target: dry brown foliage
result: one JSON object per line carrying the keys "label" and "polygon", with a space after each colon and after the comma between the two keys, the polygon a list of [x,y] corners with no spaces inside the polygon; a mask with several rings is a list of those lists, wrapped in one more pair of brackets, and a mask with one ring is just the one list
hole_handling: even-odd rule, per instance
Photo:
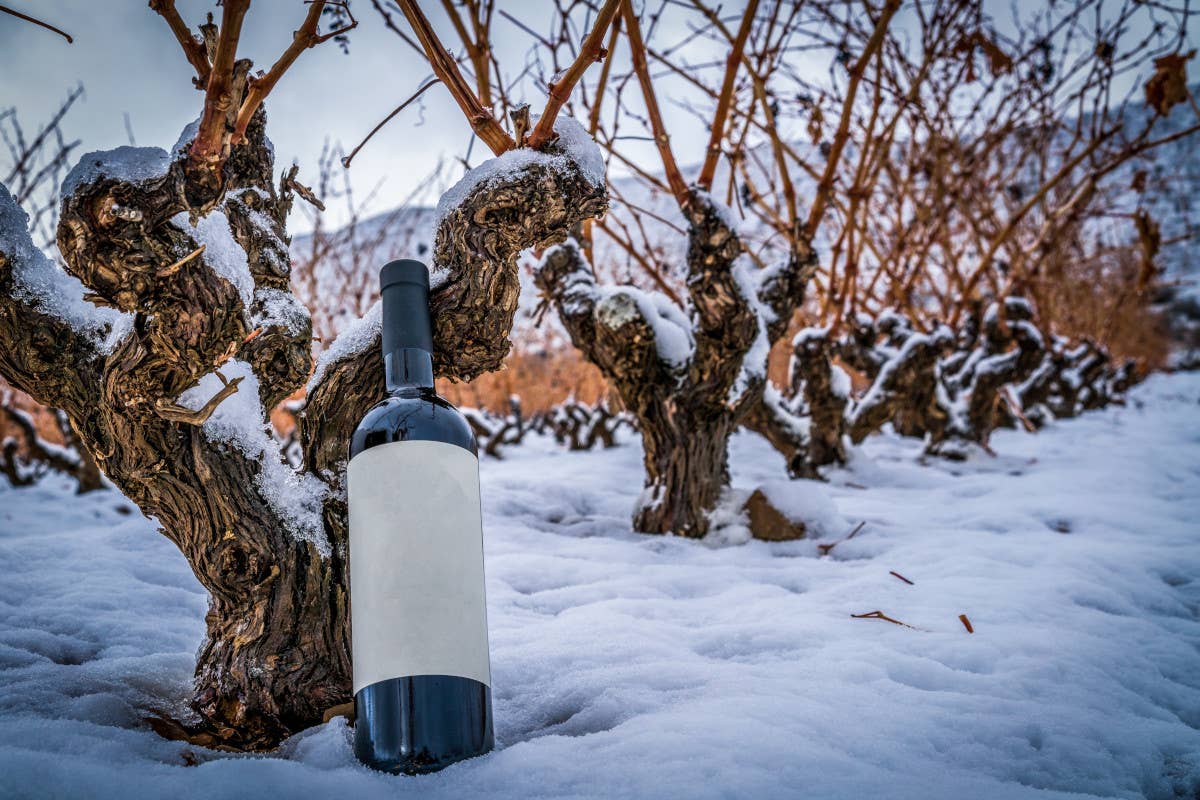
{"label": "dry brown foliage", "polygon": [[[26,413],[33,419],[38,437],[53,444],[60,445],[64,444],[62,432],[58,426],[53,410],[41,406],[23,393],[11,388],[7,382],[0,378],[0,406]],[[17,443],[16,453],[22,457],[29,456],[29,448],[22,431],[0,408],[0,443],[11,438]]]}
{"label": "dry brown foliage", "polygon": [[603,399],[611,399],[609,388],[597,368],[584,360],[577,350],[570,348],[544,349],[517,346],[506,360],[504,370],[487,374],[467,383],[456,383],[443,380],[438,383],[438,393],[456,405],[486,409],[498,413],[507,411],[510,397],[519,397],[527,414],[543,413],[571,398],[591,406]]}
{"label": "dry brown foliage", "polygon": [[1096,342],[1111,352],[1116,360],[1134,359],[1143,372],[1160,368],[1165,365],[1171,346],[1170,333],[1161,312],[1152,307],[1152,294],[1148,289],[1138,290],[1141,264],[1138,253],[1132,247],[1118,246],[1092,253],[1091,257],[1063,263],[1054,279],[1040,282],[1035,291],[1037,306],[1042,317],[1053,321],[1054,332],[1074,341],[1088,339]]}
{"label": "dry brown foliage", "polygon": [[[77,87],[70,92],[51,117],[32,133],[26,132],[16,108],[0,110],[0,140],[4,146],[4,157],[0,164],[0,182],[7,186],[30,218],[30,232],[39,246],[53,246],[58,216],[58,186],[69,167],[72,155],[80,145],[80,140],[68,140],[63,129],[64,119],[83,94],[83,87]],[[54,411],[38,404],[26,394],[12,387],[0,376],[0,443],[11,439],[15,446],[11,453],[23,459],[30,456],[30,447],[24,429],[2,410],[9,409],[27,414],[33,419],[38,438],[55,445],[64,445],[64,437]]]}

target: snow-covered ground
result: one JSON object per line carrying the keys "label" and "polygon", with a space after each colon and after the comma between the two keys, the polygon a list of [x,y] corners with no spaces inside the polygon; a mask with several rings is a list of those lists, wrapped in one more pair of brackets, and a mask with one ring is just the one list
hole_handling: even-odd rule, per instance
{"label": "snow-covered ground", "polygon": [[[1196,797],[1200,791],[1200,374],[1155,377],[1132,393],[1131,404],[1055,425],[1037,436],[1001,431],[992,442],[1000,456],[961,464],[922,461],[918,442],[875,436],[828,485],[803,484],[831,543],[865,521],[862,532],[820,557],[817,542],[745,543],[735,524],[705,543],[631,534],[627,519],[642,482],[636,443],[605,452],[569,454],[539,441],[483,468],[489,602],[498,750],[430,777],[390,777],[356,764],[341,720],[301,733],[270,757],[231,757],[160,739],[139,722],[148,710],[184,702],[203,625],[206,597],[182,558],[126,500],[112,492],[76,499],[61,484],[0,491],[0,797],[222,798],[243,797],[913,798]],[[733,443],[734,483],[744,489],[782,475],[782,464],[761,440],[742,434]],[[850,616],[878,610],[913,627]]]}

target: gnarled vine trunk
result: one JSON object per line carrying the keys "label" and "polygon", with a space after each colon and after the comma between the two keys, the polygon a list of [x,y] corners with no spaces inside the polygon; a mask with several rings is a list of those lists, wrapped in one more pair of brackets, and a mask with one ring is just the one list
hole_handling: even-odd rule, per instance
{"label": "gnarled vine trunk", "polygon": [[730,436],[747,415],[761,405],[766,383],[766,358],[770,345],[784,330],[811,274],[811,253],[806,249],[774,270],[756,274],[748,266],[734,264],[744,250],[725,213],[704,192],[693,190],[684,212],[688,222],[687,281],[689,307],[680,309],[665,297],[626,287],[599,287],[581,248],[573,241],[545,253],[534,279],[555,305],[574,345],[599,369],[637,420],[644,444],[645,488],[633,517],[634,529],[648,533],[670,533],[699,538],[709,532],[710,516],[728,482],[727,447]]}
{"label": "gnarled vine trunk", "polygon": [[[263,749],[320,720],[324,711],[351,698],[344,466],[349,435],[364,412],[384,395],[378,328],[368,318],[357,326],[350,346],[333,345],[313,379],[300,429],[305,465],[298,473],[288,468],[267,429],[267,411],[304,384],[312,372],[311,327],[307,312],[288,291],[289,267],[285,221],[293,198],[289,175],[278,189],[272,184],[273,158],[261,109],[215,172],[198,168],[185,153],[127,149],[87,155],[65,185],[58,246],[75,281],[56,272],[24,234],[25,217],[0,185],[0,374],[40,402],[63,409],[80,441],[108,476],[177,545],[211,596],[206,637],[197,657],[192,720],[159,722],[158,728],[218,748]],[[606,193],[567,153],[526,158],[489,181],[468,177],[437,231],[433,267],[446,275],[433,296],[437,374],[463,380],[500,366],[520,291],[515,257],[527,246],[551,244],[576,223],[604,210]]]}
{"label": "gnarled vine trunk", "polygon": [[641,423],[646,473],[644,494],[635,513],[633,524],[636,530],[649,533],[675,533],[686,536],[700,536],[709,529],[708,514],[717,504],[728,481],[727,441],[736,426],[728,413],[699,418],[673,403],[664,403],[646,411]]}
{"label": "gnarled vine trunk", "polygon": [[820,468],[845,463],[846,457],[843,441],[845,412],[849,393],[849,377],[832,362],[828,328],[809,328],[799,332],[793,340],[793,353],[789,365],[789,395],[785,397],[774,385],[765,388],[761,402],[749,410],[742,422],[744,427],[765,437],[786,458],[789,475],[794,478],[821,479]]}

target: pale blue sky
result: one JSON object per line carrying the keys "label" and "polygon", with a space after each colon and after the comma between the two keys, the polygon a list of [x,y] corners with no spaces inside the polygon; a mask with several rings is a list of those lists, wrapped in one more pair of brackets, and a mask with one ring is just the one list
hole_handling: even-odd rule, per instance
{"label": "pale blue sky", "polygon": [[[76,38],[72,45],[50,32],[0,13],[0,109],[16,106],[27,128],[47,119],[74,85],[83,83],[87,95],[66,120],[66,134],[82,140],[85,149],[105,149],[128,143],[123,114],[128,113],[138,145],[172,146],[182,128],[199,114],[201,94],[190,87],[191,70],[164,22],[140,0],[10,0],[7,4],[64,28]],[[326,137],[351,148],[385,115],[431,75],[425,60],[387,29],[368,0],[355,0],[353,7],[361,24],[351,35],[351,54],[345,56],[332,41],[304,53],[268,99],[269,129],[280,165],[298,160],[307,179],[313,181],[316,161]],[[466,122],[443,87],[435,87],[388,126],[356,159],[350,175],[360,197],[384,180],[371,210],[382,210],[400,203],[441,158],[465,155],[470,135]],[[300,0],[256,0],[246,19],[239,55],[252,58],[257,68],[265,68],[285,49],[306,10]],[[670,101],[680,99],[674,89],[664,101],[677,157],[686,164],[700,160],[708,132]],[[505,69],[521,70],[531,45],[530,36],[499,16],[494,21],[494,46]],[[539,0],[504,5],[538,30],[548,25],[550,3]],[[194,28],[215,5],[214,0],[177,0],[184,19]],[[430,19],[452,49],[457,43],[438,3],[428,3]],[[815,79],[826,73],[829,56],[807,56]],[[526,88],[535,111],[542,106],[544,90],[531,83]],[[658,168],[653,150],[646,144],[643,156],[648,168]],[[1008,1],[996,3],[997,19],[1009,16]],[[476,164],[486,153],[477,143],[471,161]],[[298,232],[305,224],[299,217],[291,226]],[[724,3],[726,12],[740,3]]]}
{"label": "pale blue sky", "polygon": [[[0,109],[16,106],[26,127],[33,127],[50,116],[71,88],[82,81],[87,96],[67,117],[66,132],[92,151],[128,144],[123,114],[129,113],[137,144],[171,147],[183,127],[198,116],[202,94],[190,87],[191,69],[165,23],[140,0],[15,0],[7,4],[67,30],[76,39],[73,45],[50,32],[0,13]],[[369,0],[352,3],[360,25],[351,35],[351,53],[345,56],[332,40],[303,54],[268,99],[269,131],[280,165],[299,159],[302,179],[314,180],[315,165],[326,136],[350,149],[381,119],[432,75],[423,58],[386,28]],[[360,197],[384,180],[371,207],[380,211],[400,203],[443,156],[465,156],[470,138],[470,127],[443,87],[435,86],[379,134],[355,160],[350,173]],[[256,69],[268,67],[288,44],[306,9],[299,0],[256,0],[246,17],[239,55],[254,59]],[[522,70],[532,37],[498,16],[494,23],[494,44],[502,65]],[[677,135],[677,146],[688,161],[701,159],[707,133],[687,124]],[[178,0],[183,19],[194,28],[215,5],[212,0]],[[524,22],[541,29],[548,23],[549,15],[537,15],[539,3],[511,4]],[[431,3],[428,14],[450,48],[458,43],[438,3]],[[478,142],[471,153],[473,165],[487,154]],[[536,112],[545,100],[541,93],[527,98]],[[299,231],[305,220],[296,217],[291,227]]]}

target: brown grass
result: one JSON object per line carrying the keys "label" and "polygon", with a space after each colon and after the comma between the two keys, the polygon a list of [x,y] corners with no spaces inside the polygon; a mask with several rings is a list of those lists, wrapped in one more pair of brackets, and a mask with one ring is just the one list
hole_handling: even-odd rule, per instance
{"label": "brown grass", "polygon": [[[501,414],[510,413],[509,398],[516,394],[521,400],[522,414],[531,415],[546,411],[572,397],[590,406],[603,398],[616,403],[598,369],[585,361],[574,348],[534,348],[517,346],[508,357],[502,370],[483,375],[471,382],[454,382],[444,379],[437,379],[437,392],[456,406],[480,408]],[[304,397],[302,388],[271,411],[271,424],[280,435],[289,436],[296,427],[296,418],[288,406]],[[54,419],[46,414],[52,426]]]}
{"label": "brown grass", "polygon": [[[26,394],[12,387],[0,376],[0,401],[7,397],[12,397],[7,405],[30,414],[33,418],[38,435],[50,443],[61,445],[64,440],[53,413],[45,407],[40,405]],[[18,454],[23,456],[27,454],[22,433],[8,421],[4,415],[0,413],[0,443],[10,436],[15,437],[20,444]]]}
{"label": "brown grass", "polygon": [[1052,268],[1051,274],[1030,284],[1029,293],[1034,302],[1039,322],[1054,333],[1075,341],[1088,339],[1108,349],[1116,362],[1134,358],[1143,373],[1165,366],[1172,342],[1165,318],[1151,306],[1153,287],[1144,285],[1140,278],[1142,267],[1137,250],[1130,247],[1118,247],[1089,259],[1069,260]]}
{"label": "brown grass", "polygon": [[545,411],[571,397],[586,404],[593,404],[603,398],[609,398],[609,389],[598,369],[583,359],[576,349],[569,347],[556,349],[516,348],[506,361],[504,370],[484,375],[468,383],[455,383],[445,380],[438,380],[438,393],[456,405],[483,408],[500,413],[508,413],[509,398],[514,395],[520,397],[524,414],[532,414]]}

